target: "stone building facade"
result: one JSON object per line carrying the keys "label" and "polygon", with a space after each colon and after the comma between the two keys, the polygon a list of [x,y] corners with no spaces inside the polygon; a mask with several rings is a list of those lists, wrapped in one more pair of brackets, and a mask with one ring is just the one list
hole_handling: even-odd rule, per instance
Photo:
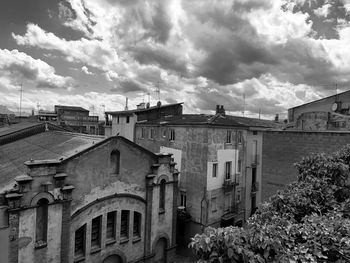
{"label": "stone building facade", "polygon": [[216,115],[206,115],[200,114],[194,115],[184,114],[179,116],[156,121],[141,122],[136,124],[136,143],[154,152],[171,153],[176,164],[176,169],[180,172],[179,187],[179,211],[185,222],[179,228],[179,243],[188,244],[189,238],[200,232],[206,226],[213,226],[242,225],[247,218],[254,212],[257,205],[261,200],[261,165],[262,131],[275,126],[273,122],[225,115],[225,111],[222,106],[217,109]]}
{"label": "stone building facade", "polygon": [[155,154],[122,137],[113,137],[107,138],[96,136],[77,134],[50,129],[32,131],[32,135],[27,129],[26,134],[6,141],[0,148],[0,244],[0,261],[6,263],[29,262],[140,262],[171,262],[175,246],[176,217],[178,174],[169,154]]}

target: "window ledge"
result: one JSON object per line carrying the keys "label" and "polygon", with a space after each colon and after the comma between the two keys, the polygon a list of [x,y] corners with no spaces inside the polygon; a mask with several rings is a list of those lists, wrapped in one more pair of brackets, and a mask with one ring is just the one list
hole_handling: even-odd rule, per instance
{"label": "window ledge", "polygon": [[129,238],[125,237],[123,238],[121,238],[120,243],[121,244],[128,243],[129,242]]}
{"label": "window ledge", "polygon": [[159,214],[165,214],[165,209],[159,209]]}
{"label": "window ledge", "polygon": [[74,258],[74,263],[76,263],[81,262],[85,260],[85,256],[81,255],[83,256],[78,256]]}
{"label": "window ledge", "polygon": [[90,254],[94,254],[100,252],[101,251],[101,247],[93,247],[95,248],[91,248]]}
{"label": "window ledge", "polygon": [[35,242],[35,249],[40,249],[46,247],[47,247],[47,242],[43,241],[39,241]]}
{"label": "window ledge", "polygon": [[134,237],[132,241],[133,243],[137,243],[137,242],[141,241],[141,237],[139,236],[135,237]]}
{"label": "window ledge", "polygon": [[107,239],[106,241],[106,245],[110,245],[116,243],[116,239]]}

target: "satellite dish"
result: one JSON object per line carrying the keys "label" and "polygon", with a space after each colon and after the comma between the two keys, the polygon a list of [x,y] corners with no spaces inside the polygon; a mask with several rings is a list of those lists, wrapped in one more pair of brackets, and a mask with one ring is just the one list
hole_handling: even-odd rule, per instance
{"label": "satellite dish", "polygon": [[338,108],[338,102],[337,104],[336,102],[332,104],[331,109],[331,110],[335,112]]}

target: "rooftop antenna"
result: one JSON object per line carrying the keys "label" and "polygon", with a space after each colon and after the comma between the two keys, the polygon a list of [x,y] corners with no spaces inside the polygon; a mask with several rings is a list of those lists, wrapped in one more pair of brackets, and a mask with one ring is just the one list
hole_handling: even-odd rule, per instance
{"label": "rooftop antenna", "polygon": [[146,102],[145,101],[145,92],[143,90],[143,96],[142,103]]}
{"label": "rooftop antenna", "polygon": [[21,117],[21,108],[22,100],[23,86],[23,81],[21,81],[20,97],[20,102],[19,111],[20,119]]}
{"label": "rooftop antenna", "polygon": [[40,105],[38,101],[37,103],[37,108],[38,114],[39,116]]}
{"label": "rooftop antenna", "polygon": [[259,108],[259,119],[261,119],[261,108]]}
{"label": "rooftop antenna", "polygon": [[94,110],[95,110],[95,106],[93,105],[91,106],[92,112],[93,117],[95,115]]}
{"label": "rooftop antenna", "polygon": [[242,114],[244,118],[245,115],[245,105],[246,107],[245,100],[245,93],[243,93],[243,109]]}

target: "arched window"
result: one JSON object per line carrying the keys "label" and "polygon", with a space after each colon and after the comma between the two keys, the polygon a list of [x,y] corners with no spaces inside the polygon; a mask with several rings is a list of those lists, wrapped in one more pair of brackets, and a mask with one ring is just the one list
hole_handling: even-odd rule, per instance
{"label": "arched window", "polygon": [[42,198],[37,202],[36,215],[36,246],[46,245],[47,239],[48,216],[48,206],[49,202],[46,198]]}
{"label": "arched window", "polygon": [[115,151],[112,151],[110,158],[111,166],[113,175],[114,174],[119,174],[120,170],[120,152],[117,150],[113,150]]}
{"label": "arched window", "polygon": [[164,211],[165,209],[165,196],[166,180],[164,179],[163,178],[160,182],[160,186],[159,203],[159,207],[160,211]]}

